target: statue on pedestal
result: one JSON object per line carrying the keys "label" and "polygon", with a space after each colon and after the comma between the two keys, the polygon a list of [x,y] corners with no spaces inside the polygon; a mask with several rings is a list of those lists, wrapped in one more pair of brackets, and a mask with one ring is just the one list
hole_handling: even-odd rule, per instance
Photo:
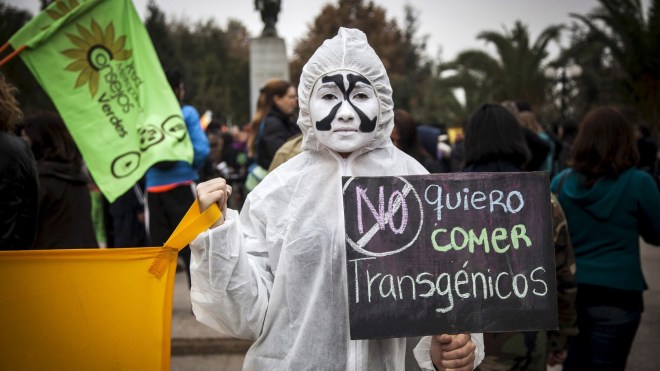
{"label": "statue on pedestal", "polygon": [[277,32],[275,26],[278,19],[278,14],[280,10],[280,0],[255,0],[255,9],[260,11],[262,19],[264,23],[264,28],[261,35],[263,37],[277,37]]}

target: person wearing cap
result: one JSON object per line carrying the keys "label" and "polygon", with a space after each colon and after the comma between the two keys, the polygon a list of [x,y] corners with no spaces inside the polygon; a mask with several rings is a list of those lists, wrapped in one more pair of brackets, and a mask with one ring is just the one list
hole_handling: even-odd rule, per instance
{"label": "person wearing cap", "polygon": [[[394,146],[389,138],[393,128],[392,90],[385,68],[361,30],[340,28],[337,36],[324,42],[303,68],[298,89],[300,112],[298,123],[303,135],[302,152],[274,170],[249,194],[240,214],[225,205],[232,188],[221,178],[198,184],[197,191],[201,211],[216,202],[224,214],[213,227],[199,235],[191,244],[192,304],[195,315],[199,321],[225,334],[255,341],[245,357],[244,370],[405,370],[411,367],[406,356],[413,344],[406,338],[350,340],[349,325],[344,221],[341,176],[385,176],[427,174],[423,166]],[[414,349],[415,367],[427,370],[472,370],[484,357],[482,334],[443,335],[422,337]]]}

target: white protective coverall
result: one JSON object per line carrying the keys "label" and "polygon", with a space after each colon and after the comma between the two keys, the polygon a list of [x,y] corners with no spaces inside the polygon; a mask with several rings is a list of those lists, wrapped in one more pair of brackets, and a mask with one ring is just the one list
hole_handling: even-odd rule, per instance
{"label": "white protective coverall", "polygon": [[[393,123],[392,90],[384,66],[368,43],[365,34],[358,30],[341,28],[336,37],[325,41],[303,68],[299,89],[300,114],[298,122],[304,138],[302,152],[270,173],[248,196],[240,215],[228,208],[224,224],[200,234],[191,244],[192,252],[191,272],[192,280],[191,298],[194,313],[199,321],[227,335],[256,341],[245,357],[244,370],[406,370],[407,338],[352,341],[349,336],[346,260],[341,176],[383,176],[425,174],[426,170],[416,161],[395,147],[390,140]],[[375,89],[380,106],[375,138],[366,146],[343,158],[317,141],[310,120],[309,101],[314,85],[321,76],[339,70],[348,70],[357,72],[368,79]],[[430,354],[430,337],[424,337],[413,353],[421,368],[433,370]],[[473,334],[472,339],[477,346],[476,366],[483,360],[483,342],[481,334]]]}

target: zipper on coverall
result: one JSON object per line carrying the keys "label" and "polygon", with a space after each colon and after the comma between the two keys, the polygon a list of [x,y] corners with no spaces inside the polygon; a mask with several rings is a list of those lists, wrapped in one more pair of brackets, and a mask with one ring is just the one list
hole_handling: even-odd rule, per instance
{"label": "zipper on coverall", "polygon": [[[359,365],[363,364],[362,360],[364,352],[364,340],[349,340],[348,346],[347,363],[347,370],[353,370],[358,371],[360,370]],[[342,168],[342,176],[351,176],[351,172],[349,166],[349,158],[341,158],[340,160]],[[339,221],[343,223],[343,220]]]}

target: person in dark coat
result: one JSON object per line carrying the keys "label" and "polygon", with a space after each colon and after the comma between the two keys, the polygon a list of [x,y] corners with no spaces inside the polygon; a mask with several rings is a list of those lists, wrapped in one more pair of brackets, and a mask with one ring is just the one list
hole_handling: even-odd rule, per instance
{"label": "person in dark coat", "polygon": [[530,156],[525,165],[524,170],[531,171],[539,171],[551,150],[551,146],[534,132],[524,126],[520,117],[520,112],[530,112],[531,110],[529,104],[523,101],[516,102],[508,100],[500,103],[500,105],[509,111],[517,120],[522,129],[529,152]]}
{"label": "person in dark coat", "polygon": [[[484,333],[486,355],[484,360],[478,369],[482,371],[495,370],[545,370],[547,365],[552,366],[563,363],[566,359],[569,339],[577,334],[575,304],[577,292],[575,273],[575,257],[564,213],[556,197],[550,195],[552,225],[555,259],[559,331],[542,331],[491,333]],[[502,105],[486,104],[478,108],[468,120],[465,130],[465,146],[466,172],[522,172],[533,155],[528,148],[525,134],[516,117]]]}
{"label": "person in dark coat", "polygon": [[570,166],[568,164],[570,157],[572,146],[578,131],[578,122],[572,119],[562,119],[557,124],[557,134],[561,144],[557,159],[557,170],[562,171]]}
{"label": "person in dark coat", "polygon": [[250,131],[248,139],[248,155],[255,158],[257,164],[263,168],[268,169],[276,151],[290,138],[300,133],[300,129],[291,119],[297,107],[297,96],[295,88],[289,82],[282,80],[270,80],[261,88],[254,117],[250,124]]}
{"label": "person in dark coat", "polygon": [[[417,126],[411,114],[405,110],[397,109],[394,113],[394,128],[391,134],[391,138],[393,143],[396,147],[415,159],[430,173],[439,173],[448,172],[441,165],[420,143],[418,137]],[[437,143],[437,135],[436,137],[436,145]]]}
{"label": "person in dark coat", "polygon": [[91,198],[88,186],[89,178],[83,168],[82,157],[64,123],[58,114],[51,112],[42,112],[26,119],[24,123],[24,132],[28,140],[37,163],[40,184],[39,195],[38,231],[32,248],[37,249],[78,248],[91,248],[98,247],[91,216]]}
{"label": "person in dark coat", "polygon": [[147,246],[148,242],[146,234],[144,207],[144,181],[141,180],[112,203],[107,205],[107,214],[110,226],[105,232],[112,237],[107,246],[119,248],[128,247],[140,247]]}
{"label": "person in dark coat", "polygon": [[496,104],[484,104],[475,111],[466,124],[464,145],[465,153],[465,172],[516,172],[523,171],[532,157],[524,131],[516,117],[504,107]]}
{"label": "person in dark coat", "polygon": [[[648,173],[653,177],[655,177],[657,173],[658,163],[657,152],[658,154],[658,146],[654,141],[653,136],[649,128],[643,124],[638,124],[636,127],[636,143],[640,156],[640,160],[637,165],[638,168]],[[656,177],[655,182],[659,181]]]}
{"label": "person in dark coat", "polygon": [[32,245],[36,231],[36,226],[38,199],[38,181],[35,160],[26,142],[13,134],[14,126],[22,119],[22,114],[14,96],[15,88],[5,81],[4,77],[0,74],[0,250],[28,249]]}

